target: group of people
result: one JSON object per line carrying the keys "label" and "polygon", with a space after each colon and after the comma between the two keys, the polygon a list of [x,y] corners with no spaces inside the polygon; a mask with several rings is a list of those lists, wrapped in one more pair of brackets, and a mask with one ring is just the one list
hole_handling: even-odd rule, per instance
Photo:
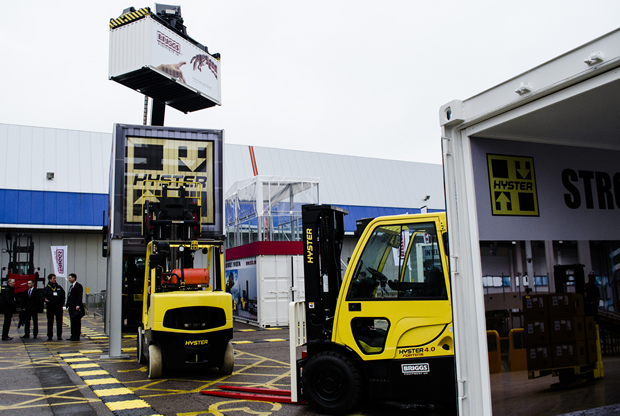
{"label": "group of people", "polygon": [[[58,340],[62,340],[62,325],[63,307],[66,307],[70,317],[71,327],[71,337],[66,340],[73,341],[79,341],[81,332],[81,319],[84,315],[83,296],[83,286],[78,282],[76,273],[70,273],[68,279],[71,285],[66,296],[64,289],[57,282],[55,273],[48,275],[48,285],[43,289],[37,289],[35,280],[28,280],[28,288],[23,296],[22,311],[19,321],[24,323],[24,334],[21,338],[30,338],[31,320],[33,339],[38,337],[38,313],[42,303],[46,304],[47,322],[47,341],[51,341],[53,336],[53,325],[56,320],[56,332]],[[9,334],[13,314],[16,310],[17,304],[15,293],[15,279],[8,279],[7,286],[2,292],[2,298],[4,306],[4,321],[2,333],[2,340],[7,341],[12,339]]]}

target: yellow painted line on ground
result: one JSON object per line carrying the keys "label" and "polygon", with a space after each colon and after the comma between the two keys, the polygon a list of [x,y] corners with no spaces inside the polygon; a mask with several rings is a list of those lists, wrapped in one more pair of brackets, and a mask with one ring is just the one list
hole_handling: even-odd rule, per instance
{"label": "yellow painted line on ground", "polygon": [[102,350],[94,349],[92,350],[80,350],[80,353],[83,354],[104,353],[103,352]]}
{"label": "yellow painted line on ground", "polygon": [[90,386],[90,385],[111,384],[122,384],[115,378],[109,377],[111,378],[107,378],[88,380],[84,380],[85,383]]}
{"label": "yellow painted line on ground", "polygon": [[96,395],[100,397],[111,396],[123,395],[128,394],[134,394],[134,392],[129,389],[125,387],[121,388],[105,389],[97,390],[93,390]]}
{"label": "yellow painted line on ground", "polygon": [[67,363],[74,362],[79,362],[90,361],[89,359],[85,357],[81,358],[74,358],[69,357],[64,359]]}
{"label": "yellow painted line on ground", "polygon": [[62,353],[58,355],[63,358],[66,357],[81,356],[82,354],[78,352],[79,353]]}
{"label": "yellow painted line on ground", "polygon": [[280,330],[283,328],[265,328],[263,329],[270,330]]}
{"label": "yellow painted line on ground", "polygon": [[126,352],[133,351],[137,351],[137,347],[131,347],[129,348],[122,348],[121,351]]}
{"label": "yellow painted line on ground", "polygon": [[241,330],[238,331],[242,332],[254,332],[257,330],[253,329],[245,329]]}
{"label": "yellow painted line on ground", "polygon": [[92,370],[90,371],[80,371],[76,372],[77,375],[81,377],[87,376],[100,375],[104,375],[109,374],[107,371],[103,370]]}
{"label": "yellow painted line on ground", "polygon": [[231,341],[231,343],[236,344],[251,344],[254,342],[250,341]]}
{"label": "yellow painted line on ground", "polygon": [[112,411],[132,409],[150,407],[148,403],[143,400],[138,399],[136,400],[132,400],[116,402],[106,402],[106,406]]}
{"label": "yellow painted line on ground", "polygon": [[96,337],[89,337],[94,340],[104,339],[108,339],[108,337],[106,336],[100,336]]}
{"label": "yellow painted line on ground", "polygon": [[287,340],[284,339],[265,339],[265,341],[272,342],[282,342]]}
{"label": "yellow painted line on ground", "polygon": [[88,363],[86,364],[76,364],[70,365],[71,368],[75,370],[75,369],[92,368],[100,368],[100,366],[98,364],[94,363]]}

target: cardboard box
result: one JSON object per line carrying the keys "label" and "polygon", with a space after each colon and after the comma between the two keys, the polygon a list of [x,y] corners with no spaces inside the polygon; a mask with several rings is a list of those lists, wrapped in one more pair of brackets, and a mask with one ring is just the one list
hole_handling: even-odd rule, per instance
{"label": "cardboard box", "polygon": [[569,317],[567,318],[549,318],[549,325],[551,344],[562,343],[567,343],[577,341],[586,341],[584,318],[576,317]]}
{"label": "cardboard box", "polygon": [[540,319],[538,320],[526,320],[524,324],[524,342],[525,346],[529,346],[544,345],[550,344],[550,334],[548,320],[546,319]]}
{"label": "cardboard box", "polygon": [[560,294],[549,294],[548,304],[549,311],[548,312],[550,317],[584,317],[584,304],[582,295],[574,293],[564,293]]}
{"label": "cardboard box", "polygon": [[552,344],[553,366],[555,368],[572,367],[584,365],[588,364],[588,351],[585,341],[577,341],[579,342],[566,343]]}
{"label": "cardboard box", "polygon": [[548,369],[552,368],[552,354],[550,345],[545,345],[541,346],[526,347],[527,361],[527,367],[528,371],[532,371],[539,370]]}
{"label": "cardboard box", "polygon": [[534,320],[546,318],[548,317],[548,294],[538,294],[536,295],[527,295],[522,298],[523,302],[523,312],[525,319],[529,319]]}
{"label": "cardboard box", "polygon": [[584,318],[584,322],[586,334],[586,339],[589,340],[596,340],[597,336],[596,331],[596,323],[593,316],[587,316]]}
{"label": "cardboard box", "polygon": [[597,347],[596,340],[590,339],[586,341],[586,343],[588,363],[595,363],[597,360]]}

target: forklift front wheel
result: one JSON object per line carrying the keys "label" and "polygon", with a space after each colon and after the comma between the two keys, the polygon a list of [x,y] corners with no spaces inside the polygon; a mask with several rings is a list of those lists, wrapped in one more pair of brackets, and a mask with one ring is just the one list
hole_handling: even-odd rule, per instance
{"label": "forklift front wheel", "polygon": [[162,373],[162,369],[163,363],[161,351],[160,347],[156,345],[150,345],[149,348],[148,373],[148,379],[156,379],[161,377]]}
{"label": "forklift front wheel", "polygon": [[348,358],[338,353],[329,351],[318,354],[309,360],[303,370],[302,382],[304,395],[308,403],[321,413],[336,415],[347,413],[362,400],[362,379],[361,374],[356,365]]}
{"label": "forklift front wheel", "polygon": [[223,362],[219,369],[219,373],[223,375],[228,375],[232,374],[234,366],[234,351],[232,343],[228,341],[228,344],[224,353]]}
{"label": "forklift front wheel", "polygon": [[142,326],[138,326],[137,343],[137,359],[139,364],[146,364],[146,360],[144,356],[144,342],[142,330]]}

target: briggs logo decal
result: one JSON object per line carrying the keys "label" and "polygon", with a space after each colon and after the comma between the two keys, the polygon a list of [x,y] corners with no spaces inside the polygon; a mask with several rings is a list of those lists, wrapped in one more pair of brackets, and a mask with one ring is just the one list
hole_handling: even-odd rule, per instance
{"label": "briggs logo decal", "polygon": [[159,31],[157,33],[157,40],[158,44],[159,44],[177,55],[181,54],[180,53],[180,46],[179,42],[176,41]]}
{"label": "briggs logo decal", "polygon": [[430,367],[428,363],[422,363],[418,364],[403,364],[401,365],[402,373],[405,375],[413,375],[428,374],[430,371]]}

